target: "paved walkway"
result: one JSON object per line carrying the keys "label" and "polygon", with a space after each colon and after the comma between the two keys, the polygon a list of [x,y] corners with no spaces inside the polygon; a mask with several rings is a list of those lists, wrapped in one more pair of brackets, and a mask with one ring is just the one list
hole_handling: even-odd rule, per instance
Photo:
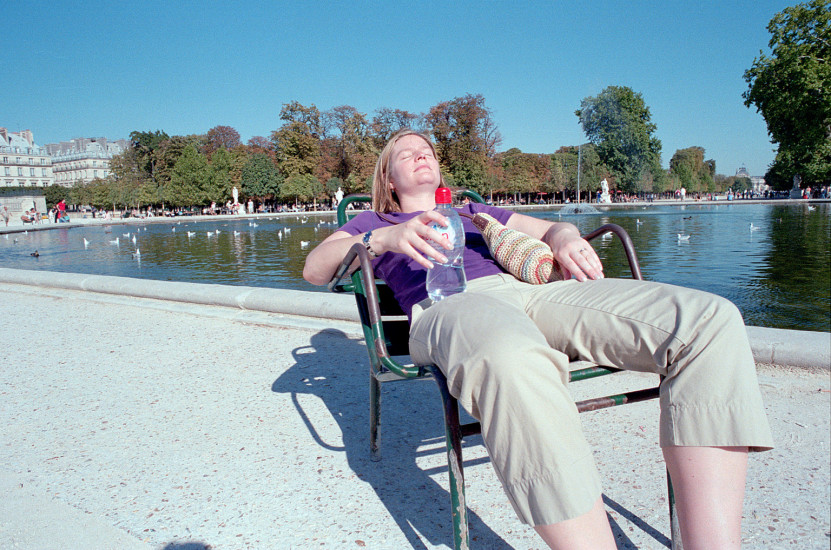
{"label": "paved walkway", "polygon": [[[369,462],[365,352],[354,323],[205,303],[180,302],[0,281],[4,314],[0,320],[3,365],[0,380],[0,548],[138,549],[445,548],[451,543],[439,400],[430,381],[388,385],[384,392],[383,462]],[[778,448],[751,458],[743,532],[746,548],[829,548],[831,395],[828,369],[759,365],[759,374]],[[605,483],[605,494],[620,548],[665,548],[669,531],[654,401],[582,416]],[[474,549],[541,548],[533,531],[517,522],[475,437],[466,454]],[[574,385],[575,394],[600,391],[581,384],[609,388],[603,379]]]}

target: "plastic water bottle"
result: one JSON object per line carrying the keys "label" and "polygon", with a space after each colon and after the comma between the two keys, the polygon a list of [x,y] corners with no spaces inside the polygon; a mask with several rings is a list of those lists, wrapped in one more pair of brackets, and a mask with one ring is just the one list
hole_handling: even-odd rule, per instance
{"label": "plastic water bottle", "polygon": [[461,219],[456,210],[452,208],[452,200],[450,188],[438,187],[435,195],[436,211],[442,214],[449,222],[448,226],[442,226],[434,222],[431,227],[453,244],[453,248],[448,250],[436,243],[430,242],[433,247],[447,257],[447,263],[440,263],[431,258],[434,267],[428,270],[426,281],[427,294],[434,303],[451,295],[463,292],[466,287],[466,279],[463,262],[463,256],[465,245],[465,237]]}

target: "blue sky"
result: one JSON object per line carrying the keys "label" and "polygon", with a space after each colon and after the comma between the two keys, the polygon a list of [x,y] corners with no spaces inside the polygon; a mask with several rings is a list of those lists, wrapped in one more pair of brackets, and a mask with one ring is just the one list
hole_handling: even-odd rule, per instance
{"label": "blue sky", "polygon": [[132,130],[165,130],[169,135],[203,133],[217,124],[235,127],[244,141],[279,128],[281,105],[295,100],[324,110],[348,104],[371,117],[378,108],[387,107],[422,113],[437,103],[470,93],[483,95],[503,138],[500,150],[516,147],[525,152],[544,153],[586,141],[574,113],[583,98],[596,95],[609,85],[628,86],[642,94],[657,127],[664,167],[677,149],[700,145],[716,163],[718,173],[732,175],[743,164],[752,175],[763,175],[775,155],[761,115],[743,105],[744,73],[770,40],[766,27],[773,15],[796,3],[770,0],[741,1],[461,2],[124,2],[118,0],[103,2],[3,2],[4,39],[0,51],[0,125],[15,131],[31,128],[39,145],[80,137],[126,138]]}

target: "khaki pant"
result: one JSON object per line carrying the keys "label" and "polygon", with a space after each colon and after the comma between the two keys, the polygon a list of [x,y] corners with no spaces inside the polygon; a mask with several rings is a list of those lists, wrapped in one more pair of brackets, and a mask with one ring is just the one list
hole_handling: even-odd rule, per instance
{"label": "khaki pant", "polygon": [[576,408],[567,388],[569,360],[581,360],[666,376],[660,391],[660,446],[747,446],[756,451],[771,448],[772,441],[758,386],[755,366],[741,315],[731,302],[711,294],[663,284],[625,279],[606,279],[580,283],[573,280],[534,286],[517,280],[509,275],[497,275],[470,281],[467,291],[430,305],[429,300],[414,307],[409,349],[416,364],[436,364],[445,372],[451,393],[482,425],[483,437],[494,467],[520,520],[533,526],[555,523],[587,513],[601,493],[601,485],[589,446],[583,437]]}

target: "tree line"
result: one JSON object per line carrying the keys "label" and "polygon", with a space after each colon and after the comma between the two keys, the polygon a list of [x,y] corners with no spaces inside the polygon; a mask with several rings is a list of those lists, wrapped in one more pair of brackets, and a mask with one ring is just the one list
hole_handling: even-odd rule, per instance
{"label": "tree line", "polygon": [[[627,88],[609,87],[595,98],[585,98],[578,115],[590,139],[587,144],[562,146],[552,154],[524,153],[516,147],[500,152],[501,137],[483,96],[470,94],[440,103],[419,114],[383,107],[370,116],[350,106],[339,106],[325,111],[293,101],[282,106],[279,127],[267,137],[256,135],[243,144],[237,131],[229,126],[215,126],[203,134],[172,136],[161,130],[131,132],[129,149],[111,159],[109,176],[67,189],[69,202],[107,208],[159,206],[174,208],[227,203],[235,186],[241,198],[266,203],[328,202],[339,187],[345,193],[369,193],[376,158],[388,139],[401,128],[411,128],[429,135],[436,145],[445,179],[449,186],[470,188],[488,197],[510,197],[520,200],[575,198],[578,182],[584,200],[599,189],[602,178],[610,182],[612,189],[629,194],[671,191],[683,185],[690,191],[715,192],[715,162],[704,159],[704,148],[697,147],[676,151],[668,171],[660,169],[660,142],[652,136],[656,128],[648,123],[649,112],[640,95]],[[627,117],[636,122],[625,125],[607,119],[611,101],[629,101]],[[609,135],[608,126],[615,126],[621,135]],[[55,199],[63,193],[56,189]]]}

